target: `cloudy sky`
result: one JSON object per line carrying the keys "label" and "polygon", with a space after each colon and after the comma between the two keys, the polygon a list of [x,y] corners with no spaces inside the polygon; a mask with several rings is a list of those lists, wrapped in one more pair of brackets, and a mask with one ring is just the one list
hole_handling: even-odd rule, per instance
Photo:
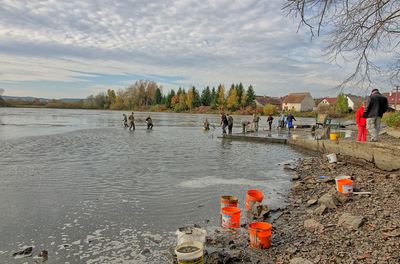
{"label": "cloudy sky", "polygon": [[323,56],[324,38],[311,41],[306,30],[297,31],[298,22],[287,16],[281,9],[284,0],[117,0],[68,0],[0,0],[0,88],[5,89],[5,95],[30,96],[53,98],[82,98],[109,88],[120,89],[139,79],[149,79],[163,85],[164,91],[181,86],[186,88],[193,85],[200,89],[207,85],[216,86],[223,82],[227,87],[232,83],[242,82],[246,87],[252,83],[257,94],[280,96],[292,91],[309,91],[315,96],[333,95],[337,93],[332,88],[351,72],[351,65],[338,65]]}

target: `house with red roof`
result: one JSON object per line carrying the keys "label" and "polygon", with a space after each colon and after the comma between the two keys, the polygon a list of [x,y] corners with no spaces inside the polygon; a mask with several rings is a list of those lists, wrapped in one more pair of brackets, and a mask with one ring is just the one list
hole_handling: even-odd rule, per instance
{"label": "house with red roof", "polygon": [[389,105],[392,109],[394,109],[398,111],[400,111],[400,92],[391,92],[387,93],[381,93],[386,97],[387,97]]}
{"label": "house with red roof", "polygon": [[325,107],[334,107],[336,103],[337,99],[338,98],[330,97],[326,97],[322,99],[318,105],[318,108]]}

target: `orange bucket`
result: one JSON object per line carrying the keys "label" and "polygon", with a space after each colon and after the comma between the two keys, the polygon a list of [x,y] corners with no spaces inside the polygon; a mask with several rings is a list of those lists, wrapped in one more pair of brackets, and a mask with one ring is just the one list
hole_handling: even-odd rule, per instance
{"label": "orange bucket", "polygon": [[238,203],[238,198],[235,196],[221,196],[220,203],[221,201],[221,211],[222,213],[222,208],[227,207],[237,207]]}
{"label": "orange bucket", "polygon": [[345,195],[352,195],[353,191],[353,181],[349,179],[341,179],[337,180],[337,188],[338,192],[339,192]]}
{"label": "orange bucket", "polygon": [[264,193],[258,190],[248,190],[246,194],[246,209],[251,209],[251,208],[255,202],[259,202],[261,203],[264,197]]}
{"label": "orange bucket", "polygon": [[240,226],[240,209],[236,207],[225,207],[223,208],[222,209],[222,219],[221,226],[225,228],[239,228]]}
{"label": "orange bucket", "polygon": [[272,229],[272,225],[266,222],[254,222],[250,224],[249,224],[250,246],[254,248],[265,249],[266,249],[270,248],[271,244]]}

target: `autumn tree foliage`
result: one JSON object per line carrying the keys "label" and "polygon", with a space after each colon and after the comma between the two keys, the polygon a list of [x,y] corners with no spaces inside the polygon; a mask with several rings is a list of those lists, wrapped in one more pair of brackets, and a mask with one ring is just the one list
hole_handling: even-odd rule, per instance
{"label": "autumn tree foliage", "polygon": [[251,84],[247,90],[243,89],[242,83],[236,84],[232,84],[227,94],[224,84],[219,84],[217,89],[207,86],[200,92],[192,85],[187,91],[180,86],[177,91],[173,89],[163,95],[163,87],[152,81],[140,80],[125,88],[117,91],[109,89],[105,92],[95,95],[91,95],[84,100],[83,105],[84,108],[95,109],[130,110],[157,109],[161,103],[165,109],[171,109],[177,112],[186,111],[191,111],[200,106],[208,106],[213,109],[235,111],[242,108],[244,109],[253,103],[255,94]]}

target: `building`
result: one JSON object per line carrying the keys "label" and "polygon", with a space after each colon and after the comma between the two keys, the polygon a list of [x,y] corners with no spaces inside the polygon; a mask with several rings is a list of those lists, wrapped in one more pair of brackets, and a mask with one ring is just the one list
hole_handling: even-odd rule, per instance
{"label": "building", "polygon": [[325,107],[334,107],[336,103],[337,99],[337,98],[330,97],[326,97],[322,99],[318,104],[318,108]]}
{"label": "building", "polygon": [[[400,92],[391,92],[387,93],[383,93],[384,96],[387,97],[389,105],[392,109],[394,109],[398,111],[400,111]],[[397,99],[397,104],[396,102]]]}
{"label": "building", "polygon": [[255,96],[255,100],[254,101],[257,107],[263,107],[268,104],[273,105],[277,107],[277,109],[280,109],[282,100],[281,99],[281,98],[266,96]]}
{"label": "building", "polygon": [[360,107],[362,103],[365,99],[363,97],[350,94],[346,94],[348,95],[345,95],[347,99],[349,108],[355,111]]}
{"label": "building", "polygon": [[294,111],[298,112],[305,111],[312,111],[315,105],[314,100],[311,95],[307,92],[302,92],[304,93],[289,93],[287,96],[283,97],[282,106],[282,110],[287,111]]}

